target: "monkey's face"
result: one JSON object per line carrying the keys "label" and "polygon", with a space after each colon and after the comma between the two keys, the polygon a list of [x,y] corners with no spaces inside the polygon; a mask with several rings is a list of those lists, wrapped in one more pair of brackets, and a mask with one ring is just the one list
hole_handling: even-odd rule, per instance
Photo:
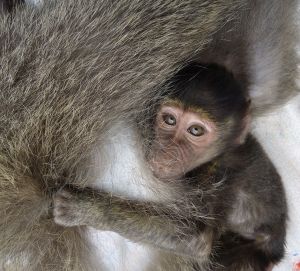
{"label": "monkey's face", "polygon": [[189,171],[210,160],[217,155],[218,151],[217,144],[218,137],[216,124],[203,112],[198,109],[189,108],[185,109],[183,106],[179,106],[174,104],[163,104],[159,110],[156,118],[155,127],[155,138],[150,158],[150,165],[155,175],[160,178],[179,178]]}

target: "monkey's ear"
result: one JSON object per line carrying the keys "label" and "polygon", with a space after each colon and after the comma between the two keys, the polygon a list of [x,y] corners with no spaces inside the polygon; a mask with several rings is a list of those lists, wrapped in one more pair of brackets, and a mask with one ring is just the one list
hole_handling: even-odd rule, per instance
{"label": "monkey's ear", "polygon": [[249,114],[247,115],[246,115],[242,121],[243,123],[242,122],[242,127],[239,135],[236,139],[236,144],[241,145],[244,143],[246,138],[248,134],[250,129],[250,125],[251,119]]}
{"label": "monkey's ear", "polygon": [[250,97],[247,101],[247,107],[245,110],[245,114],[241,124],[241,129],[240,133],[236,139],[236,144],[240,145],[244,143],[248,134],[250,130],[251,117],[250,116],[250,106],[251,102]]}

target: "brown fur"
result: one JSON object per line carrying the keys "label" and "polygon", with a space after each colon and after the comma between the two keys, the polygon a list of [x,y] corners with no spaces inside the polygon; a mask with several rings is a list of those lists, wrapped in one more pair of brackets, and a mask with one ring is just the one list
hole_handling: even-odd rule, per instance
{"label": "brown fur", "polygon": [[[190,60],[201,58],[202,50],[213,45],[212,40],[216,41],[224,38],[230,29],[235,29],[241,18],[243,25],[248,24],[248,15],[253,46],[245,54],[248,58],[261,40],[265,40],[275,53],[279,50],[286,62],[279,66],[281,78],[279,84],[272,88],[273,99],[268,95],[257,100],[255,112],[267,105],[281,103],[293,92],[296,66],[294,59],[292,28],[293,22],[294,1],[287,1],[267,10],[270,15],[266,17],[262,7],[260,12],[249,10],[250,3],[260,6],[270,2],[241,0],[207,1],[196,1],[166,0],[150,1],[138,0],[113,2],[109,0],[67,0],[55,2],[50,1],[40,8],[28,7],[15,13],[14,18],[4,16],[0,18],[0,94],[1,100],[0,117],[0,257],[4,270],[88,270],[80,248],[86,245],[77,229],[66,229],[55,225],[51,216],[51,195],[67,181],[74,183],[84,180],[86,163],[95,144],[101,144],[104,132],[119,118],[135,119],[150,102],[154,103],[160,95],[159,86],[177,70]],[[260,24],[273,26],[274,31],[268,35],[256,32],[262,28]],[[273,35],[284,42],[277,49]],[[263,18],[264,22],[254,25],[258,18]],[[233,53],[232,63],[240,56]],[[248,63],[243,56],[242,67]],[[274,17],[281,22],[274,25]]]}

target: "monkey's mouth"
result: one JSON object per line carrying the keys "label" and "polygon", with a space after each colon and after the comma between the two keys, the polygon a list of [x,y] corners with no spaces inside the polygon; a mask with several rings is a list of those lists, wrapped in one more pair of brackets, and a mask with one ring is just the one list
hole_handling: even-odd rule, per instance
{"label": "monkey's mouth", "polygon": [[154,175],[156,177],[160,179],[178,179],[182,177],[185,173],[184,168],[185,168],[183,163],[177,155],[176,159],[168,157],[165,156],[167,155],[161,155],[157,154],[149,160],[149,164],[150,168]]}

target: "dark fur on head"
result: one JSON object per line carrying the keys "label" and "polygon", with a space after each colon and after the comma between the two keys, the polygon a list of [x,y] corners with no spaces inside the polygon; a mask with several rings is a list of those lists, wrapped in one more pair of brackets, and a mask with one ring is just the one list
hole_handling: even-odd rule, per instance
{"label": "dark fur on head", "polygon": [[246,92],[235,78],[233,74],[228,71],[223,67],[216,64],[204,65],[196,63],[192,63],[177,73],[172,82],[174,88],[174,92],[172,96],[184,102],[185,105],[200,108],[210,113],[215,120],[221,123],[235,115],[241,119],[245,116],[245,112],[248,108],[249,104],[249,100]]}
{"label": "dark fur on head", "polygon": [[193,107],[202,110],[208,114],[219,128],[219,132],[222,133],[222,146],[232,147],[236,147],[237,135],[248,133],[250,100],[244,86],[238,82],[234,75],[225,68],[216,64],[212,64],[204,65],[200,63],[191,63],[176,74],[169,84],[170,93],[168,97],[181,101],[185,107]]}

